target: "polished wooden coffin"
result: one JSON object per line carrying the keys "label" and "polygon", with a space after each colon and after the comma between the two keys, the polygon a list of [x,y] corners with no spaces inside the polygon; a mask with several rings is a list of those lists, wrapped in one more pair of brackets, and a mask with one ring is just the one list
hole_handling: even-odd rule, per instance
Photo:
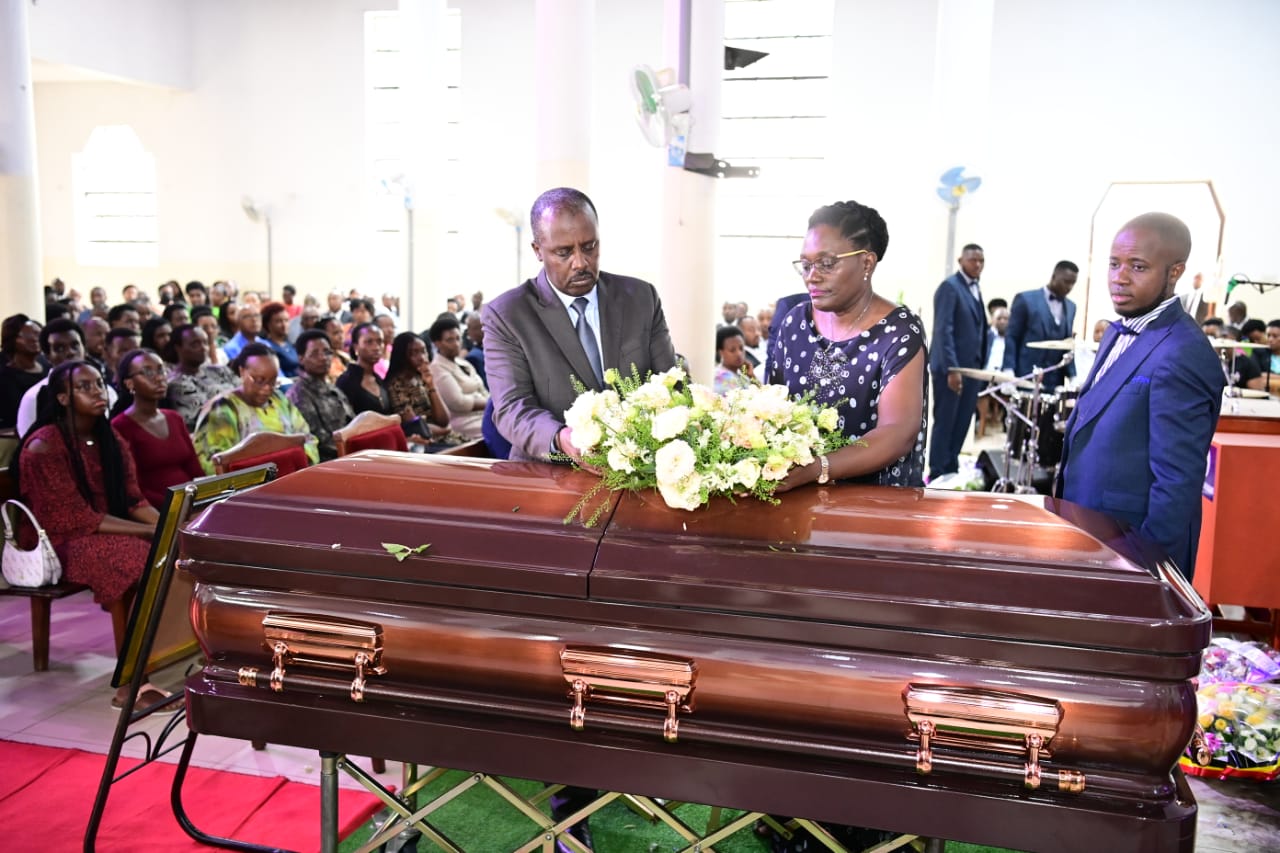
{"label": "polished wooden coffin", "polygon": [[786,814],[1033,850],[1190,850],[1196,804],[1173,766],[1193,735],[1196,705],[1191,683],[1209,636],[1210,615],[1174,567],[1112,521],[1055,499],[869,487],[809,487],[782,496],[780,505],[719,500],[695,512],[668,509],[655,494],[614,495],[597,528],[562,521],[595,478],[552,465],[412,456],[374,450],[310,468],[211,506],[183,535],[183,564],[197,581],[191,616],[208,665],[188,682],[188,720],[195,731]]}

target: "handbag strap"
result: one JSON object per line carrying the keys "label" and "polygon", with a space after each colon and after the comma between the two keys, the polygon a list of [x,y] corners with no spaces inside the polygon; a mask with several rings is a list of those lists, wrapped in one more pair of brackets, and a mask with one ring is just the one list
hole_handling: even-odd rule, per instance
{"label": "handbag strap", "polygon": [[43,530],[30,509],[21,501],[14,499],[8,499],[0,508],[0,515],[3,519],[6,540],[16,541],[15,524],[11,521],[10,506],[17,507],[26,515],[34,529],[39,533],[43,533]]}

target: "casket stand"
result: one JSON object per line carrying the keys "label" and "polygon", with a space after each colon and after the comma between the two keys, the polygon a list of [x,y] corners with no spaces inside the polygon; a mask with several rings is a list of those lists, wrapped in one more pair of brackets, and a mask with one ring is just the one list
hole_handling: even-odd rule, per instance
{"label": "casket stand", "polygon": [[[654,493],[616,495],[595,529],[562,521],[595,478],[563,467],[469,459],[442,459],[372,451],[308,469],[212,506],[183,533],[184,566],[197,581],[191,616],[208,664],[186,684],[192,731],[317,749],[331,766],[342,753],[385,755],[402,761],[759,811],[1037,851],[1193,850],[1196,805],[1174,764],[1195,730],[1194,676],[1209,636],[1210,614],[1173,567],[1127,531],[1095,513],[1052,499],[867,487],[806,488],[783,495],[779,505],[718,500],[693,513],[667,508]],[[428,548],[400,562],[387,545]]]}

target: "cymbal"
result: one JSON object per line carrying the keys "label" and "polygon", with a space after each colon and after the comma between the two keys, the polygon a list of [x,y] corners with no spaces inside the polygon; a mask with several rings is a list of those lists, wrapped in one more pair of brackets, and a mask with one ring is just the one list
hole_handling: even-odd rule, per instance
{"label": "cymbal", "polygon": [[1064,351],[1070,351],[1075,349],[1075,342],[1073,338],[1068,338],[1059,340],[1048,340],[1028,342],[1025,344],[1029,348]]}
{"label": "cymbal", "polygon": [[1209,343],[1213,348],[1223,350],[1239,349],[1244,350],[1267,349],[1269,345],[1264,343],[1256,343],[1239,341],[1223,338],[1217,339],[1209,339]]}
{"label": "cymbal", "polygon": [[969,378],[1000,384],[1011,384],[1016,387],[1030,389],[1035,387],[1034,383],[1020,378],[1011,373],[964,367],[950,367],[949,372]]}

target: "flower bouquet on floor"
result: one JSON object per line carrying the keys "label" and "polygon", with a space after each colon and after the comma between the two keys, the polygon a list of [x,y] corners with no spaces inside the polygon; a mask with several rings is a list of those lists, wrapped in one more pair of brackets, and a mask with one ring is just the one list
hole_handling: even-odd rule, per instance
{"label": "flower bouquet on floor", "polygon": [[1210,762],[1203,766],[1194,760],[1195,744],[1180,760],[1180,765],[1189,774],[1212,778],[1246,778],[1261,781],[1270,781],[1280,777],[1280,685],[1222,682],[1204,685],[1197,691],[1198,721],[1204,733],[1204,742],[1210,756]]}
{"label": "flower bouquet on floor", "polygon": [[719,395],[706,386],[690,383],[683,369],[676,367],[642,380],[635,370],[627,377],[612,369],[605,372],[606,390],[596,392],[579,387],[579,396],[564,416],[574,445],[581,451],[583,463],[601,474],[600,483],[583,497],[565,521],[581,515],[591,527],[606,507],[607,500],[588,515],[585,510],[601,491],[657,489],[668,507],[692,510],[707,503],[714,496],[749,496],[776,504],[775,491],[792,467],[811,464],[815,458],[849,443],[839,431],[837,410],[816,405],[808,398],[790,399],[784,386],[755,384]]}

